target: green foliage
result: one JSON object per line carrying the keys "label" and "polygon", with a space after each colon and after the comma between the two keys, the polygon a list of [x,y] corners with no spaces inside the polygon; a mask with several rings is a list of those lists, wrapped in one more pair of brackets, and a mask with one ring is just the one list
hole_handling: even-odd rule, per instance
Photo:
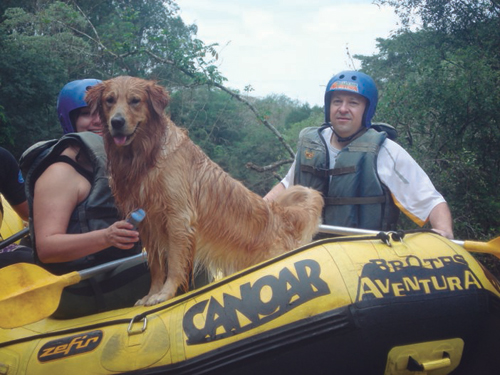
{"label": "green foliage", "polygon": [[500,181],[499,169],[500,163],[500,111],[498,105],[500,97],[500,48],[499,7],[488,1],[452,1],[409,0],[405,1],[382,1],[393,5],[400,12],[406,25],[410,27],[411,15],[418,14],[425,26],[417,31],[402,30],[391,39],[378,39],[379,54],[372,56],[355,56],[362,61],[364,71],[376,78],[380,88],[381,96],[376,118],[390,123],[398,129],[400,136],[399,140],[429,174],[434,183],[450,204],[454,218],[456,236],[463,238],[486,238],[500,230],[500,197],[497,187]]}
{"label": "green foliage", "polygon": [[[286,128],[283,132],[283,135],[289,144],[295,149],[297,148],[297,143],[299,134],[301,130],[307,127],[318,127],[324,123],[324,113],[322,108],[314,107],[311,109],[308,108],[307,117],[302,116],[297,118],[298,122],[291,122],[287,124]],[[304,115],[303,107],[299,110]]]}
{"label": "green foliage", "polygon": [[[196,37],[197,26],[184,24],[178,14],[179,8],[175,1],[112,0],[108,1],[80,0],[4,0],[0,4],[0,142],[17,156],[35,141],[58,137],[61,133],[55,111],[56,97],[61,87],[70,80],[91,77],[104,79],[123,74],[157,80],[172,91],[170,111],[175,122],[189,130],[191,138],[218,164],[258,194],[264,195],[289,169],[288,163],[275,170],[260,173],[246,167],[248,162],[263,167],[280,160],[289,160],[290,156],[276,136],[260,123],[254,112],[226,92],[214,87],[226,80],[216,68],[217,44],[206,45]],[[400,133],[398,141],[415,157],[450,204],[455,221],[456,237],[486,239],[500,231],[500,194],[497,188],[500,181],[500,15],[499,1],[445,0],[375,0],[376,4],[391,4],[401,17],[403,28],[390,39],[378,39],[379,53],[373,56],[354,56],[362,61],[363,70],[375,78],[380,87],[380,99],[375,120],[391,123]],[[283,95],[274,95],[261,99],[251,98],[252,86],[247,86],[243,96],[258,112],[261,119],[271,123],[294,150],[301,128],[323,124],[323,109],[302,104]],[[412,19],[420,19],[423,27],[414,31]]]}
{"label": "green foliage", "polygon": [[309,117],[311,113],[311,109],[308,103],[301,105],[298,103],[296,104],[300,105],[296,108],[292,109],[292,110],[288,115],[285,120],[285,126],[289,126],[288,125],[297,123],[305,120]]}
{"label": "green foliage", "polygon": [[61,133],[55,109],[57,94],[64,84],[74,79],[87,78],[105,79],[118,75],[130,75],[154,79],[172,88],[205,83],[209,81],[220,82],[224,80],[213,64],[217,56],[214,45],[205,46],[203,42],[196,38],[196,26],[186,26],[177,14],[178,8],[174,1],[117,0],[106,2],[98,2],[91,0],[70,1],[66,2],[43,0],[39,1],[7,1],[1,3],[0,44],[2,55],[0,62],[0,104],[3,108],[0,131],[0,145],[6,145],[17,157],[25,149],[38,140],[60,137]]}
{"label": "green foliage", "polygon": [[215,161],[219,163],[223,168],[227,168],[228,164],[228,155],[222,150],[227,146],[231,145],[238,141],[242,136],[241,131],[242,125],[238,118],[237,108],[238,104],[227,94],[216,89],[199,88],[195,90],[177,92],[173,95],[170,107],[171,116],[175,123],[186,128],[189,132],[190,137]]}
{"label": "green foliage", "polygon": [[[260,113],[264,114],[267,120],[273,124],[293,150],[295,150],[300,130],[308,126],[318,126],[322,124],[322,118],[316,115],[323,111],[317,107],[312,108],[307,104],[302,104],[283,95],[270,95],[255,103]],[[262,157],[261,162],[255,164],[265,165],[277,160],[287,160],[291,159],[289,153],[272,137],[272,144],[264,144],[267,149],[266,157]],[[272,176],[267,173],[267,183],[261,189],[263,195],[283,177],[284,177],[292,163],[286,163],[276,170],[272,170]],[[269,131],[265,130],[262,136],[268,138],[270,135]],[[261,146],[261,149],[264,153],[266,149]],[[262,143],[262,139],[257,141]]]}
{"label": "green foliage", "polygon": [[[262,126],[248,108],[225,92],[217,89],[198,88],[194,90],[182,90],[174,93],[169,109],[174,122],[188,130],[191,139],[202,148],[207,155],[233,177],[239,180],[257,193],[263,195],[270,189],[275,182],[272,176],[256,172],[246,168],[245,165],[250,162],[259,165],[263,165],[280,156],[282,152],[278,140],[270,135],[269,131]],[[283,98],[270,97],[254,103],[258,106],[262,106],[262,111],[269,110],[268,114],[279,113],[282,108],[275,103]],[[284,116],[278,116],[284,120]]]}
{"label": "green foliage", "polygon": [[477,31],[481,30],[481,24],[487,24],[496,23],[500,4],[497,0],[376,0],[375,3],[391,5],[400,17],[404,28],[410,28],[419,17],[424,28],[433,29],[444,33],[448,35],[456,36],[464,31]]}
{"label": "green foliage", "polygon": [[56,2],[35,15],[26,12],[19,8],[9,8],[4,15],[4,20],[0,27],[0,43],[3,53],[0,62],[0,103],[5,109],[0,135],[0,140],[10,145],[10,149],[17,155],[35,140],[51,138],[60,134],[54,107],[56,97],[59,90],[67,80],[72,71],[83,69],[88,65],[87,59],[90,47],[82,40],[65,31],[61,31],[60,24],[53,22],[55,18],[62,20],[71,19],[73,23],[81,21],[61,3]]}

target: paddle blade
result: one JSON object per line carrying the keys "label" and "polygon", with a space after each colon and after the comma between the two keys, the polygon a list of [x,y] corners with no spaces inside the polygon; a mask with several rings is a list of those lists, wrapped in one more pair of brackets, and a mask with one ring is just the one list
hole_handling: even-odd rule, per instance
{"label": "paddle blade", "polygon": [[33,264],[19,263],[4,268],[0,270],[0,282],[2,286],[0,293],[0,327],[5,328],[13,328],[38,321],[51,315],[58,307],[62,291],[64,287],[78,283],[80,279],[78,272],[74,272],[60,276],[53,275],[42,268]]}
{"label": "paddle blade", "polygon": [[485,253],[492,254],[499,258],[500,258],[500,236],[486,243],[485,242],[469,241],[464,241],[464,248],[469,251],[481,253]]}

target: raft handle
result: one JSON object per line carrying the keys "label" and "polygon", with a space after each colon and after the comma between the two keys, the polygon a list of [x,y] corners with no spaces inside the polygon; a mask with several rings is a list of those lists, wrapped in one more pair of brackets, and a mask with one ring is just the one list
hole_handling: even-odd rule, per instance
{"label": "raft handle", "polygon": [[384,232],[379,232],[376,237],[378,238],[389,247],[392,247],[392,245],[390,241],[390,237],[388,233]]}
{"label": "raft handle", "polygon": [[447,352],[443,352],[443,358],[441,359],[430,361],[420,363],[409,355],[407,370],[412,371],[419,371],[417,372],[426,371],[430,371],[445,368],[451,366],[451,361],[450,356]]}
{"label": "raft handle", "polygon": [[[143,333],[145,331],[147,327],[147,317],[145,316],[141,318],[141,316],[143,315],[136,315],[130,322],[127,331],[129,335],[131,335]],[[132,329],[133,325],[136,321],[140,321],[141,320],[143,320],[143,325],[141,329],[139,330],[133,331]],[[139,320],[138,320],[136,319],[140,318]]]}

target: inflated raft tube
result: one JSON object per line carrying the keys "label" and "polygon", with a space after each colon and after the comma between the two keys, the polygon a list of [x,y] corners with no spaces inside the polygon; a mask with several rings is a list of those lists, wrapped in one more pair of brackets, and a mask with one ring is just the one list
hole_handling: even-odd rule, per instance
{"label": "inflated raft tube", "polygon": [[24,228],[24,224],[22,220],[19,216],[14,210],[6,199],[1,194],[0,197],[1,203],[3,207],[3,219],[1,223],[0,230],[0,234],[3,239],[5,239],[19,232]]}
{"label": "inflated raft tube", "polygon": [[50,318],[18,328],[0,330],[0,374],[7,374],[346,374],[498,374],[500,367],[500,284],[486,269],[461,247],[437,235],[426,233],[408,235],[400,241],[360,237],[347,237],[318,241],[156,306],[128,308],[71,320],[55,320]]}

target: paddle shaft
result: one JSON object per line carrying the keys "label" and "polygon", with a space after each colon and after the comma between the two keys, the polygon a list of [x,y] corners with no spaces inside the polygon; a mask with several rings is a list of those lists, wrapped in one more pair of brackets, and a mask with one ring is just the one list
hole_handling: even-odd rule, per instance
{"label": "paddle shaft", "polygon": [[[492,254],[500,258],[500,237],[499,237],[486,243],[484,242],[472,241],[450,240],[454,243],[465,248],[466,250],[474,252],[485,253]],[[319,232],[324,233],[342,235],[360,235],[377,234],[381,232],[379,231],[369,230],[356,228],[352,228],[336,226],[324,225],[319,225]]]}
{"label": "paddle shaft", "polygon": [[[381,231],[370,230],[364,229],[335,226],[325,225],[319,225],[319,232],[324,233],[342,235],[366,235],[373,234],[375,235],[381,232]],[[465,241],[451,240],[451,241],[460,246],[464,247]]]}
{"label": "paddle shaft", "polygon": [[87,269],[79,271],[78,272],[80,276],[81,280],[85,280],[94,276],[114,269],[125,263],[130,264],[134,262],[141,263],[146,262],[147,258],[145,253],[140,253],[133,256],[128,257],[120,259],[106,263]]}
{"label": "paddle shaft", "polygon": [[21,239],[27,235],[29,234],[29,228],[27,227],[16,233],[12,235],[4,240],[0,242],[0,249],[2,249],[15,242]]}
{"label": "paddle shaft", "polygon": [[322,233],[334,234],[341,235],[363,235],[372,234],[377,235],[380,231],[369,230],[354,228],[336,226],[326,225],[320,225],[318,230]]}
{"label": "paddle shaft", "polygon": [[[370,230],[354,228],[343,227],[326,225],[320,225],[320,232],[325,233],[341,235],[358,235],[377,234],[381,232],[381,231]],[[453,242],[461,246],[464,246],[465,241],[451,240]]]}

